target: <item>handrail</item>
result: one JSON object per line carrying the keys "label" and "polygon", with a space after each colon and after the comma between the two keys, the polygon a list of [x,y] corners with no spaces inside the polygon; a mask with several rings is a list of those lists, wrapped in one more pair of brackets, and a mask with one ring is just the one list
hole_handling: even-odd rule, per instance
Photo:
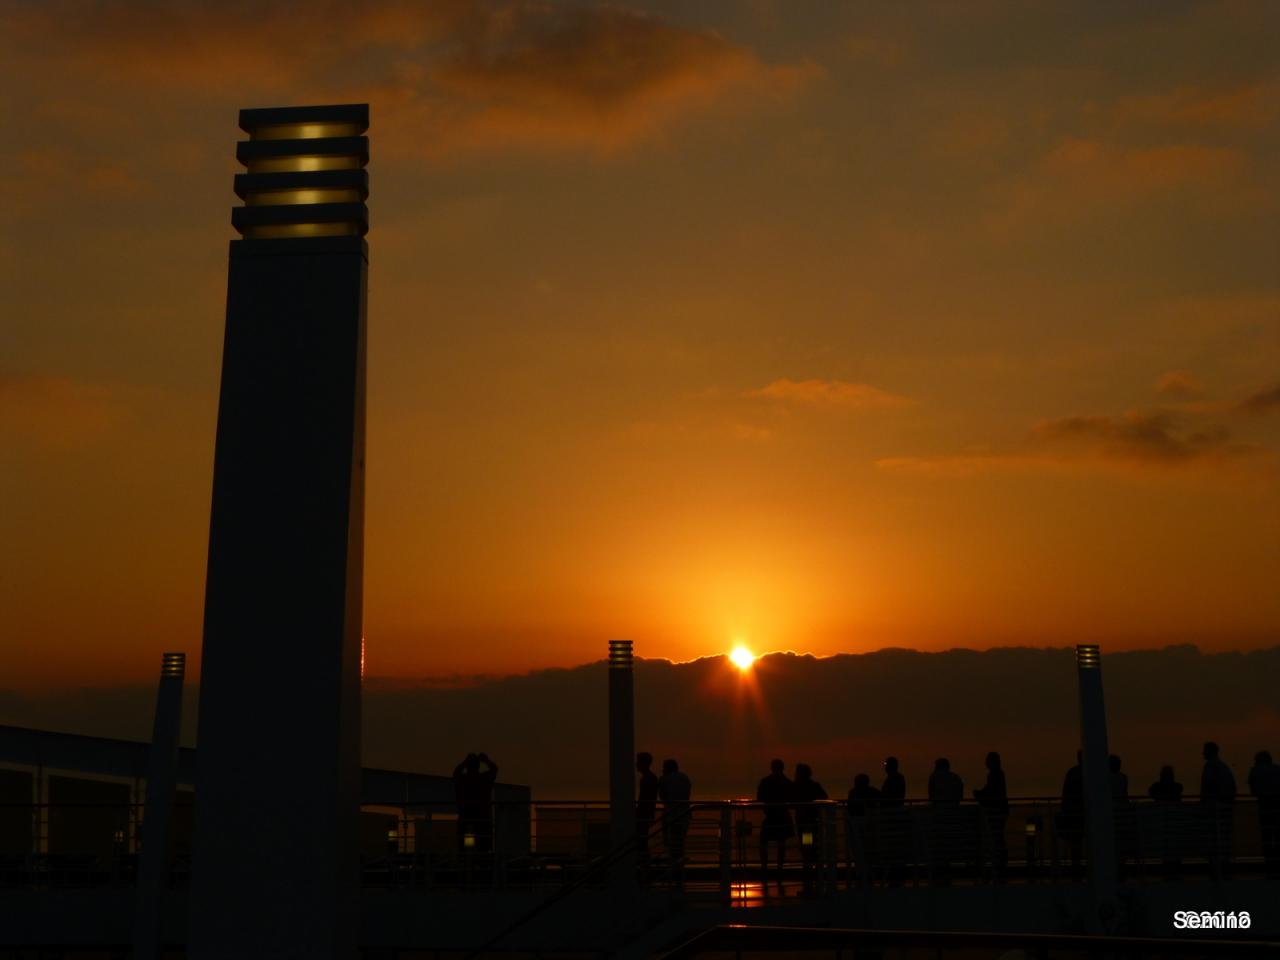
{"label": "handrail", "polygon": [[[585,886],[587,882],[633,853],[638,851],[641,840],[640,835],[636,835],[592,863],[579,878],[556,892],[493,936],[489,940],[466,955],[465,960],[472,960],[491,949],[511,934]],[[716,809],[721,804],[689,802],[677,808],[682,816],[697,809]],[[653,837],[654,831],[659,830],[668,815],[666,811],[656,819],[644,839],[646,843]]]}

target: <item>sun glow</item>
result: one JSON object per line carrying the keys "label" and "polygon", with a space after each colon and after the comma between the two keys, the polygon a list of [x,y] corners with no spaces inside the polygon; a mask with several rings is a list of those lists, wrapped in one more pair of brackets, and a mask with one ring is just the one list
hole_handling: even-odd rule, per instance
{"label": "sun glow", "polygon": [[737,645],[729,655],[729,659],[739,670],[744,671],[749,670],[756,658],[744,645]]}

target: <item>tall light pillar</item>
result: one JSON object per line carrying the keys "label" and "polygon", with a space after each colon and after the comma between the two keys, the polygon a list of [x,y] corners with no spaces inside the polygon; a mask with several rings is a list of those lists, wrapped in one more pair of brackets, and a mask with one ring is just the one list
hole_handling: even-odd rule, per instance
{"label": "tall light pillar", "polygon": [[215,456],[201,674],[189,954],[197,960],[237,957],[355,957],[359,885],[360,678],[365,420],[365,356],[368,106],[358,105],[242,110],[239,125],[250,137],[236,148],[246,172],[235,177],[235,192],[246,203],[231,214],[242,239],[231,241],[224,348]]}
{"label": "tall light pillar", "polygon": [[1089,644],[1076,647],[1079,692],[1081,744],[1086,836],[1095,910],[1090,925],[1096,930],[1106,932],[1115,920],[1117,907],[1117,864],[1107,731],[1099,649],[1097,645]]}
{"label": "tall light pillar", "polygon": [[626,846],[629,852],[617,861],[611,873],[614,887],[625,889],[635,884],[637,859],[634,847],[636,832],[635,803],[635,739],[633,657],[631,640],[609,641],[608,675],[609,679],[609,744],[610,832],[611,848],[616,851]]}
{"label": "tall light pillar", "polygon": [[181,725],[181,709],[185,669],[185,652],[163,653],[151,742],[148,754],[144,813],[135,897],[134,960],[152,960],[159,955],[160,920],[169,870],[170,841],[177,784],[177,771]]}

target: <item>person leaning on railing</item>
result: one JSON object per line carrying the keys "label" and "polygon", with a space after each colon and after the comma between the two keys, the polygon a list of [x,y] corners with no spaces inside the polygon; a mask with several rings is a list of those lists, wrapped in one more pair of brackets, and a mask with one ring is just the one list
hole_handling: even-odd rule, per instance
{"label": "person leaning on railing", "polygon": [[690,823],[691,779],[680,770],[676,759],[665,759],[663,763],[663,773],[658,782],[658,795],[663,803],[663,815],[662,824],[665,847],[678,881],[682,878],[685,842]]}
{"label": "person leaning on railing", "polygon": [[795,804],[795,819],[801,842],[803,893],[808,895],[813,893],[818,853],[822,846],[821,812],[815,802],[828,799],[826,791],[813,777],[812,769],[808,764],[798,763],[795,768],[796,776],[792,786],[792,799]]}
{"label": "person leaning on railing", "polygon": [[986,757],[987,780],[983,787],[974,790],[974,796],[981,809],[992,847],[992,864],[997,876],[1003,877],[1007,866],[1008,855],[1005,832],[1009,809],[1006,780],[999,753],[992,750]]}
{"label": "person leaning on railing", "polygon": [[1202,753],[1205,760],[1200,787],[1200,798],[1207,850],[1212,873],[1217,877],[1225,876],[1230,857],[1234,802],[1236,794],[1236,785],[1234,776],[1227,764],[1220,759],[1217,742],[1208,741],[1204,744]]}
{"label": "person leaning on railing", "polygon": [[1255,763],[1250,772],[1248,781],[1251,794],[1256,798],[1265,871],[1269,877],[1280,876],[1280,765],[1274,764],[1270,752],[1263,750],[1255,754]]}

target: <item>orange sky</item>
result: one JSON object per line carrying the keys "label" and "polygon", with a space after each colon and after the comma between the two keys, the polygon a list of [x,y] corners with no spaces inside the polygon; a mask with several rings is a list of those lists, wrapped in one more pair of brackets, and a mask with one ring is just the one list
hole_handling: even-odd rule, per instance
{"label": "orange sky", "polygon": [[162,649],[198,651],[238,108],[366,100],[372,104],[366,616],[369,673],[399,677],[515,671],[601,658],[608,638],[631,637],[642,655],[683,659],[747,645],[814,652],[1099,640],[1117,649],[1189,640],[1216,649],[1280,643],[1280,70],[1280,8],[1270,3],[820,5],[797,17],[788,3],[608,5],[473,2],[287,5],[0,3],[0,610],[0,685],[15,688],[152,679]]}

